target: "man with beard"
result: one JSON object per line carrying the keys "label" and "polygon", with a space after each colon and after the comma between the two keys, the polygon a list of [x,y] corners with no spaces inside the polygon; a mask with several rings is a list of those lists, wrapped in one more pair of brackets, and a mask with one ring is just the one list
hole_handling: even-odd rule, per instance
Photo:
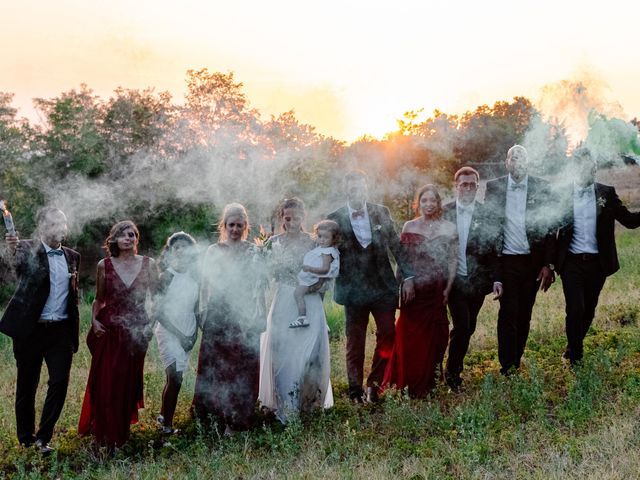
{"label": "man with beard", "polygon": [[445,378],[451,390],[456,392],[460,390],[462,383],[461,375],[465,356],[469,346],[469,341],[475,330],[478,314],[486,296],[492,289],[490,262],[491,246],[484,211],[484,205],[476,199],[479,180],[479,173],[471,167],[465,166],[458,170],[454,176],[456,200],[443,206],[443,217],[457,226],[458,238],[458,254],[457,271],[452,290],[448,299],[448,305],[453,325],[449,337],[449,347],[445,373]]}
{"label": "man with beard", "polygon": [[599,295],[607,277],[619,270],[615,239],[615,220],[628,228],[638,228],[640,224],[640,212],[632,213],[622,204],[613,187],[595,182],[596,163],[588,149],[579,147],[572,155],[571,163],[574,180],[569,188],[565,189],[562,201],[564,215],[558,237],[558,250],[557,265],[561,277],[566,306],[566,326],[567,346],[563,356],[573,366],[583,358],[583,341],[594,317]]}
{"label": "man with beard", "polygon": [[389,250],[398,264],[403,281],[402,290],[403,301],[407,302],[413,298],[413,271],[406,258],[388,209],[383,206],[367,202],[368,189],[366,175],[363,171],[351,171],[343,178],[347,199],[347,204],[328,215],[328,219],[335,221],[339,226],[341,239],[339,246],[341,265],[335,288],[335,301],[345,307],[347,345],[346,349],[349,396],[354,403],[362,403],[364,395],[363,386],[363,374],[366,334],[370,313],[374,318],[376,325],[376,343],[370,375],[367,380],[367,400],[371,402],[377,401],[386,366],[393,348],[395,332],[395,313],[398,303],[398,284],[389,259]]}

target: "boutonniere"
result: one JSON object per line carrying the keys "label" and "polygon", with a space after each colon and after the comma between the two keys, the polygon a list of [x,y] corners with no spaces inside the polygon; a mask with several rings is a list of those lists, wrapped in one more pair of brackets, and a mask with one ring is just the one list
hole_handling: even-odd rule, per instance
{"label": "boutonniere", "polygon": [[382,225],[378,224],[377,224],[373,226],[372,231],[375,231],[376,232],[381,230],[382,229]]}
{"label": "boutonniere", "polygon": [[69,267],[68,276],[70,284],[72,289],[75,289],[78,284],[78,273],[75,267]]}
{"label": "boutonniere", "polygon": [[77,276],[77,270],[75,266],[71,265],[69,265],[68,270],[68,276],[69,278],[73,278]]}
{"label": "boutonniere", "polygon": [[600,196],[599,198],[598,196],[597,202],[598,206],[602,208],[605,207],[606,203],[606,199],[604,197]]}
{"label": "boutonniere", "polygon": [[480,225],[478,221],[477,220],[473,220],[471,225],[471,229],[474,230],[478,229]]}
{"label": "boutonniere", "polygon": [[527,204],[530,205],[534,205],[535,203],[535,198],[532,197],[528,199]]}

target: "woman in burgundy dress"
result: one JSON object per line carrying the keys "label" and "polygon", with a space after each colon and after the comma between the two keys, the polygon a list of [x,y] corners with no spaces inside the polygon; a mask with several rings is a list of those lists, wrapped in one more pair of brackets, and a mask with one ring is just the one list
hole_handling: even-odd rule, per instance
{"label": "woman in burgundy dress", "polygon": [[405,223],[401,236],[401,242],[406,248],[416,274],[415,281],[415,299],[401,306],[401,312],[396,324],[396,333],[393,351],[385,373],[383,387],[394,386],[399,389],[407,388],[409,396],[417,398],[425,397],[435,385],[435,376],[436,370],[442,362],[448,341],[448,321],[446,309],[447,301],[455,276],[457,264],[457,230],[454,224],[442,219],[441,198],[435,186],[427,185],[419,189],[416,199],[416,209],[421,216]]}
{"label": "woman in burgundy dress", "polygon": [[111,448],[121,446],[129,439],[130,425],[138,422],[138,409],[143,407],[143,366],[148,343],[152,334],[150,321],[145,310],[146,295],[155,287],[157,277],[156,268],[152,259],[137,254],[139,231],[132,221],[122,221],[113,226],[105,243],[107,257],[98,263],[95,301],[92,310],[92,325],[87,338],[87,343],[92,356],[90,371],[80,417],[78,431],[80,435],[93,434],[97,444]]}
{"label": "woman in burgundy dress", "polygon": [[257,283],[260,277],[258,273],[258,251],[255,245],[246,241],[249,229],[249,221],[245,208],[239,204],[230,204],[225,207],[219,227],[220,241],[208,248],[203,265],[202,289],[200,303],[206,309],[201,313],[203,331],[200,349],[193,405],[194,414],[202,421],[217,420],[224,429],[226,435],[248,428],[258,396],[259,348],[259,334],[264,328],[264,306],[260,307]]}

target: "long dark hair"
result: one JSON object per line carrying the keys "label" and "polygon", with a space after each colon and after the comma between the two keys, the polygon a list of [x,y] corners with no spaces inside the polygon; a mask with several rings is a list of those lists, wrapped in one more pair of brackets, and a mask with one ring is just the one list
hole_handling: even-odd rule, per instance
{"label": "long dark hair", "polygon": [[420,200],[423,195],[427,192],[432,192],[436,198],[438,204],[438,208],[433,218],[441,219],[443,213],[442,206],[442,200],[438,190],[436,186],[432,184],[427,184],[420,188],[416,194],[414,202],[414,209],[418,217],[420,216]]}

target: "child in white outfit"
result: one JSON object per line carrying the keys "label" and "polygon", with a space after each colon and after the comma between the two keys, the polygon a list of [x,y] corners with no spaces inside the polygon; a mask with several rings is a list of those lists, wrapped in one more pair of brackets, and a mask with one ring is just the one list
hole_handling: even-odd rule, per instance
{"label": "child in white outfit", "polygon": [[298,275],[298,285],[293,293],[298,309],[298,318],[289,324],[290,328],[308,327],[306,320],[306,307],[304,296],[311,290],[318,292],[326,291],[328,284],[325,283],[327,279],[332,279],[338,276],[340,264],[338,249],[334,246],[338,243],[339,227],[336,222],[329,220],[323,220],[314,226],[314,232],[318,246],[305,254],[302,268]]}

